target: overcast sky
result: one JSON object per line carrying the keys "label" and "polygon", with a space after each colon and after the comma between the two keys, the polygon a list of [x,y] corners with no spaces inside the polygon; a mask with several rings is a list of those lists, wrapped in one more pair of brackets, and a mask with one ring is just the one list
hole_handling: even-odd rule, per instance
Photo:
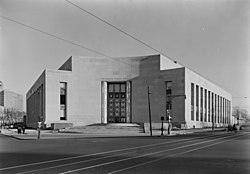
{"label": "overcast sky", "polygon": [[[250,111],[250,34],[250,1],[246,0],[80,0],[70,0],[71,2],[88,11],[126,32],[176,61],[199,73],[232,94],[234,105],[239,105]],[[102,56],[83,48],[88,48],[109,56],[116,57],[156,54],[159,53],[134,40],[83,11],[64,0],[0,0],[0,78],[6,88],[24,95],[34,83],[44,69],[58,69],[62,63],[72,55],[93,56]],[[54,36],[70,42],[63,41],[52,36]]]}

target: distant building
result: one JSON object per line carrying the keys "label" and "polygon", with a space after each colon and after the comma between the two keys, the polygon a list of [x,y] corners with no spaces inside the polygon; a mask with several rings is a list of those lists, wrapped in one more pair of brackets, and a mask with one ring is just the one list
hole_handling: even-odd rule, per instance
{"label": "distant building", "polygon": [[1,91],[0,92],[0,106],[2,106],[7,109],[13,109],[17,111],[23,112],[23,96],[15,92],[8,90],[3,90]]}
{"label": "distant building", "polygon": [[11,108],[16,110],[17,111],[23,112],[23,97],[22,95],[12,91],[5,89],[4,91],[4,85],[2,81],[0,81],[0,106],[5,107],[3,108],[9,109]]}
{"label": "distant building", "polygon": [[15,122],[22,122],[23,118],[23,96],[17,93],[3,88],[3,82],[0,81],[0,125],[4,123],[7,124],[12,124]]}
{"label": "distant building", "polygon": [[105,58],[83,57],[71,57],[57,70],[45,70],[26,94],[27,110],[27,122],[28,126],[36,127],[38,121],[42,121],[45,127],[49,127],[54,123],[65,125],[70,122],[75,126],[97,123],[149,123],[148,90],[149,87],[151,107],[152,123],[161,123],[161,116],[164,116],[165,120],[171,117],[172,125],[182,128],[194,128],[227,126],[232,120],[231,94],[189,69],[178,64],[161,55],[152,55],[147,56],[117,58],[111,59]]}
{"label": "distant building", "polygon": [[1,92],[4,88],[3,82],[1,80],[0,82],[0,90]]}
{"label": "distant building", "polygon": [[239,107],[234,107],[233,110],[233,114],[232,114],[234,118],[233,124],[246,125],[250,124],[249,123],[249,120],[248,115],[246,110],[242,109]]}

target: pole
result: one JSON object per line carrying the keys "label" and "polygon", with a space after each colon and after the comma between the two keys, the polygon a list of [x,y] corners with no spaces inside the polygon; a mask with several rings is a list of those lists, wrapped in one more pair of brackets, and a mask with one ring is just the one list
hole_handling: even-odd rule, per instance
{"label": "pole", "polygon": [[[38,130],[38,139],[40,139],[40,132],[41,132],[42,125],[41,124],[42,124],[42,122],[40,122],[40,121],[38,122],[38,129],[37,130]],[[39,117],[40,118],[40,117]],[[40,120],[40,119],[39,120]]]}
{"label": "pole", "polygon": [[162,115],[161,119],[162,123],[161,128],[161,134],[163,137],[163,123],[164,117]]}
{"label": "pole", "polygon": [[171,131],[172,127],[171,122],[169,117],[168,126],[168,135],[172,134],[171,133]]}
{"label": "pole", "polygon": [[150,101],[150,97],[149,86],[148,87],[148,103],[149,115],[150,129],[150,136],[152,136],[152,128],[151,115]]}
{"label": "pole", "polygon": [[13,127],[15,126],[12,125],[10,126],[12,130],[11,133],[12,131],[11,136],[15,135],[14,134]]}
{"label": "pole", "polygon": [[40,128],[38,128],[38,139],[40,139]]}

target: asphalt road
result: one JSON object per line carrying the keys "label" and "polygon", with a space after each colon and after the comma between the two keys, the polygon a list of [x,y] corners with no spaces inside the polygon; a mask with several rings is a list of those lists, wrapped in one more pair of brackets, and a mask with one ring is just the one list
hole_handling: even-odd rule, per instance
{"label": "asphalt road", "polygon": [[113,173],[144,173],[153,174],[161,173],[188,174],[199,173],[215,174],[230,173],[245,174],[250,173],[250,132],[235,133],[229,132],[212,132],[208,133],[198,133],[189,135],[154,137],[125,137],[119,138],[115,137],[95,138],[53,139],[20,140],[0,135],[0,173],[54,173]]}

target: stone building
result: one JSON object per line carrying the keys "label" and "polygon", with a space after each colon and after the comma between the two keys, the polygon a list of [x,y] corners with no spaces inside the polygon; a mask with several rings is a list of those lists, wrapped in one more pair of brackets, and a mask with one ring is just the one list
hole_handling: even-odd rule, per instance
{"label": "stone building", "polygon": [[178,64],[161,55],[151,55],[147,56],[115,58],[93,57],[79,57],[75,56],[71,57],[57,70],[52,70],[46,69],[28,91],[26,95],[27,105],[27,124],[36,128],[38,120],[43,122],[44,127],[51,127],[54,123],[64,127],[70,124],[75,126],[92,124],[97,123],[149,123],[149,118],[148,92],[149,92],[152,120],[153,123],[161,123],[160,116],[164,116],[166,121],[171,117],[172,125],[182,128],[198,128],[216,126],[227,126],[230,122],[232,118],[231,110],[231,102],[232,98],[230,94],[210,81],[189,69]]}
{"label": "stone building", "polygon": [[7,89],[4,89],[3,86],[3,82],[0,81],[0,106],[2,106],[7,109],[15,109],[13,110],[23,112],[23,97],[22,95]]}

